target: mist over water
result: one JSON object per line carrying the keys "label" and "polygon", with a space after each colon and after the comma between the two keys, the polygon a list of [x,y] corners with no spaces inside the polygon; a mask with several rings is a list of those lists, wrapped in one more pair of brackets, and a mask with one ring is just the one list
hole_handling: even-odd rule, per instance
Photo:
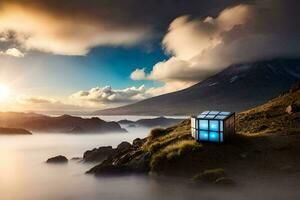
{"label": "mist over water", "polygon": [[[176,178],[155,177],[139,175],[131,175],[129,176],[97,178],[91,175],[87,175],[84,173],[95,164],[84,164],[72,160],[67,164],[58,165],[44,164],[47,158],[61,154],[66,156],[70,159],[73,157],[81,157],[86,150],[105,145],[110,145],[115,146],[124,141],[131,141],[138,137],[143,138],[149,133],[149,128],[126,128],[130,132],[126,133],[122,133],[79,135],[63,134],[36,134],[29,136],[0,136],[0,200],[19,200],[50,199],[48,200],[61,199],[85,199],[89,200],[98,199],[111,200],[120,199],[137,200],[164,199],[168,200],[191,199],[236,199],[243,200],[254,199],[258,200],[263,199],[281,200],[284,199],[295,200],[300,198],[300,185],[299,177],[294,176],[253,178],[253,180],[238,180],[240,186],[233,188],[212,188],[191,186],[187,181]],[[131,118],[122,116],[124,117],[116,117],[115,120],[124,119],[130,119],[134,120],[142,117]]]}

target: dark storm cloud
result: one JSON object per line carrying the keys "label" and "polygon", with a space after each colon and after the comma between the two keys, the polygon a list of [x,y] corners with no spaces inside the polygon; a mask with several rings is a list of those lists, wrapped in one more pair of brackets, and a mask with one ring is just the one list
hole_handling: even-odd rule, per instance
{"label": "dark storm cloud", "polygon": [[21,44],[23,49],[32,49],[66,55],[84,55],[88,53],[91,48],[102,45],[113,46],[127,46],[139,44],[143,41],[159,36],[165,31],[169,23],[175,18],[184,14],[189,14],[193,16],[199,16],[214,15],[225,7],[237,4],[238,0],[228,0],[224,1],[214,0],[206,1],[192,0],[188,1],[184,0],[92,0],[85,1],[81,0],[2,0],[0,3],[0,32],[10,31],[15,33],[16,41]]}

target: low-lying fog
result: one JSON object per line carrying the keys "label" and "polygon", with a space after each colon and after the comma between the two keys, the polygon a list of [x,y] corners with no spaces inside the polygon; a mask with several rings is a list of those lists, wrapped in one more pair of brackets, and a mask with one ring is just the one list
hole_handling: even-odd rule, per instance
{"label": "low-lying fog", "polygon": [[[27,200],[43,199],[52,200],[68,199],[72,200],[76,199],[80,200],[84,199],[91,200],[95,199],[112,200],[118,199],[139,200],[162,199],[166,200],[193,199],[237,199],[242,200],[247,199],[264,200],[268,199],[277,200],[287,199],[292,200],[300,199],[300,181],[295,177],[275,177],[253,178],[253,180],[241,180],[239,186],[231,189],[209,188],[196,188],[179,179],[173,179],[160,177],[134,176],[128,176],[99,178],[89,175],[83,174],[94,165],[79,163],[76,161],[71,161],[65,165],[51,165],[43,163],[47,158],[61,154],[69,158],[76,157],[81,157],[86,150],[105,145],[110,145],[115,146],[122,141],[131,141],[138,137],[145,137],[148,133],[149,129],[145,128],[127,128],[129,133],[122,133],[83,135],[53,134],[36,134],[29,136],[0,136],[0,200],[12,200],[16,199]],[[115,117],[114,120],[126,119],[135,120],[142,117],[130,116],[132,117]]]}

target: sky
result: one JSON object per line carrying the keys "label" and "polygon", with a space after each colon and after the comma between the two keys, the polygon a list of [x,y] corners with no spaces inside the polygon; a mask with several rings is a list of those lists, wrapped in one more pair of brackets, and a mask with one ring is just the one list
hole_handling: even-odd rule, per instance
{"label": "sky", "polygon": [[251,0],[247,1],[233,0],[147,0],[143,1],[135,0],[0,0],[0,109],[8,111],[25,111],[48,112],[55,111],[65,113],[76,111],[86,112],[129,104],[155,96],[186,88],[224,69],[230,65],[280,57],[299,57],[300,52],[299,27],[299,0]]}

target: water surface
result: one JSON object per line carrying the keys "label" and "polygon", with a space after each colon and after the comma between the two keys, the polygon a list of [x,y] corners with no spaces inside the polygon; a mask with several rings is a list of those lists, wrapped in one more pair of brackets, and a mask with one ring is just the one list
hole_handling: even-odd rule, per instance
{"label": "water surface", "polygon": [[[0,200],[40,200],[44,199],[51,200],[80,200],[84,199],[89,200],[99,199],[108,200],[122,199],[123,200],[140,200],[161,199],[168,200],[191,199],[237,199],[241,200],[260,199],[268,199],[277,200],[287,199],[294,200],[299,199],[300,184],[296,177],[272,178],[267,177],[265,180],[247,180],[242,182],[240,187],[231,189],[209,188],[197,188],[193,187],[184,180],[160,177],[138,176],[134,175],[128,176],[99,178],[89,175],[83,174],[94,165],[80,163],[71,160],[68,164],[58,165],[44,164],[47,158],[61,154],[69,158],[76,157],[82,157],[83,151],[104,145],[110,145],[115,146],[122,141],[131,141],[138,137],[145,137],[150,130],[146,128],[130,128],[128,133],[97,134],[81,135],[59,134],[36,134],[29,136],[0,136]],[[132,118],[123,117],[117,119],[138,119],[138,117]]]}

